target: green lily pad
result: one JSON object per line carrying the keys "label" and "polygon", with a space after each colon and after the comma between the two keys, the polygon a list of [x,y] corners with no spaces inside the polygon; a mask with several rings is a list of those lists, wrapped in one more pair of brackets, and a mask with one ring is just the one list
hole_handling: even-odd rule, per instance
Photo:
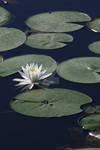
{"label": "green lily pad", "polygon": [[81,29],[83,26],[84,25],[80,25],[73,23],[70,22],[80,22],[89,21],[92,19],[86,14],[78,12],[66,11],[54,11],[56,12],[47,13],[43,13],[35,15],[34,15],[30,17],[26,20],[26,24],[31,28],[39,31],[50,32],[69,32]]}
{"label": "green lily pad", "polygon": [[95,53],[100,54],[100,41],[95,41],[97,42],[94,42],[90,44],[89,45],[88,47],[90,51],[91,51]]}
{"label": "green lily pad", "polygon": [[57,70],[58,75],[66,80],[69,80],[74,82],[85,83],[99,83],[100,81],[100,74],[99,76],[100,68],[100,57],[82,57],[78,58],[75,58],[65,61],[58,65]]}
{"label": "green lily pad", "polygon": [[26,38],[26,37],[25,33],[19,30],[20,29],[12,28],[0,27],[0,51],[4,51],[13,49],[21,45],[25,42]]}
{"label": "green lily pad", "polygon": [[57,65],[55,61],[55,60],[48,56],[44,55],[35,55],[31,54],[33,55],[24,55],[10,58],[5,60],[1,63],[0,64],[0,76],[4,77],[15,73],[19,71],[20,69],[21,71],[21,66],[24,66],[25,68],[26,64],[35,63],[39,65],[43,64],[43,68],[47,70],[47,74],[48,73],[52,72],[56,69]]}
{"label": "green lily pad", "polygon": [[64,42],[71,42],[73,41],[73,37],[71,35],[62,33],[40,33],[38,34],[33,34],[29,36],[28,37],[26,42],[24,43],[27,45],[34,48],[43,49],[54,49],[61,48],[68,45],[63,43]]}
{"label": "green lily pad", "polygon": [[11,15],[5,8],[1,7],[0,8],[0,26],[3,25],[10,19]]}
{"label": "green lily pad", "polygon": [[56,89],[41,89],[29,91],[18,95],[19,96],[14,97],[10,104],[12,109],[15,111],[28,116],[39,117],[57,117],[66,116],[81,112],[80,106],[87,103],[92,101],[90,97],[82,93],[75,91],[72,90],[55,88]]}
{"label": "green lily pad", "polygon": [[96,32],[100,32],[100,18],[96,18],[94,19],[88,23],[88,27],[93,31]]}
{"label": "green lily pad", "polygon": [[83,129],[96,130],[100,130],[100,113],[92,113],[94,114],[90,114],[83,117],[80,121],[80,125],[83,127],[85,128]]}

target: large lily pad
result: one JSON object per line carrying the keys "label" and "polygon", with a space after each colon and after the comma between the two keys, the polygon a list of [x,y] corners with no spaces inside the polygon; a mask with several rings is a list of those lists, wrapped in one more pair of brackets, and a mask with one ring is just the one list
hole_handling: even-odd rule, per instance
{"label": "large lily pad", "polygon": [[83,129],[96,130],[100,130],[100,113],[92,113],[94,114],[90,114],[83,117],[80,121],[80,125],[83,127],[85,128]]}
{"label": "large lily pad", "polygon": [[91,98],[86,95],[85,95],[82,93],[71,90],[63,89],[59,89],[55,88],[57,89],[42,89],[34,90],[17,95],[19,96],[14,97],[10,104],[12,109],[22,114],[35,117],[57,117],[66,116],[81,112],[80,106],[89,102],[91,102]]}
{"label": "large lily pad", "polygon": [[26,24],[31,28],[39,31],[52,32],[68,32],[77,30],[82,28],[84,26],[80,25],[71,23],[72,22],[80,22],[89,21],[92,19],[86,14],[78,12],[66,11],[54,11],[56,12],[47,13],[43,13],[35,15],[34,15],[30,17],[26,20]]}
{"label": "large lily pad", "polygon": [[3,25],[10,19],[11,15],[7,10],[2,7],[0,7],[0,26]]}
{"label": "large lily pad", "polygon": [[25,42],[26,38],[26,36],[24,32],[20,31],[20,30],[15,28],[11,28],[1,27],[0,30],[0,51],[3,51],[10,50],[17,47],[21,45]]}
{"label": "large lily pad", "polygon": [[100,41],[95,41],[97,42],[94,42],[90,44],[89,45],[88,47],[90,51],[91,51],[95,53],[100,54]]}
{"label": "large lily pad", "polygon": [[34,63],[37,63],[38,65],[43,64],[43,68],[47,70],[47,73],[53,72],[56,68],[57,66],[55,60],[48,56],[44,55],[35,55],[31,54],[33,55],[24,55],[10,58],[5,60],[1,63],[0,64],[0,76],[4,77],[15,73],[19,71],[20,69],[21,71],[21,66],[24,66],[25,68],[26,64]]}
{"label": "large lily pad", "polygon": [[100,58],[98,57],[79,57],[81,58],[76,58],[65,61],[58,65],[57,70],[58,75],[66,80],[69,80],[74,82],[85,83],[96,83],[100,82],[100,74],[99,76],[100,68]]}
{"label": "large lily pad", "polygon": [[71,35],[62,33],[40,33],[38,34],[33,34],[28,37],[26,42],[25,44],[31,47],[41,49],[54,49],[61,48],[65,46],[66,46],[68,45],[61,42],[71,42],[73,41],[73,37]]}
{"label": "large lily pad", "polygon": [[96,18],[94,19],[88,23],[88,27],[93,31],[96,32],[100,32],[100,18]]}

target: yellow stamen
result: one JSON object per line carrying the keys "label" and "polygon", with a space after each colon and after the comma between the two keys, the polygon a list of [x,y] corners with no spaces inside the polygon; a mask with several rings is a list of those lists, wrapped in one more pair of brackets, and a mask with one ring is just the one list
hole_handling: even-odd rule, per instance
{"label": "yellow stamen", "polygon": [[35,68],[30,68],[30,71],[35,72],[37,72],[37,69]]}

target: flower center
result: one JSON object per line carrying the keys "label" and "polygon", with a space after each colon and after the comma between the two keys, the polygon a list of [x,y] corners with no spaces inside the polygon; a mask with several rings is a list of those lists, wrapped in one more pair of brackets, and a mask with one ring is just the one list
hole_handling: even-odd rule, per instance
{"label": "flower center", "polygon": [[30,68],[29,70],[32,72],[37,72],[37,69],[35,68]]}

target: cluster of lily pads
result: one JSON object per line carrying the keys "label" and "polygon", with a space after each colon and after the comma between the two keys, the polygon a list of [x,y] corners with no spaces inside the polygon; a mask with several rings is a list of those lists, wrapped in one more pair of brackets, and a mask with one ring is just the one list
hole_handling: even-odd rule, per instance
{"label": "cluster of lily pads", "polygon": [[[72,42],[74,38],[69,34],[65,32],[72,32],[81,29],[85,26],[80,24],[80,22],[88,22],[88,27],[92,30],[96,32],[100,32],[100,18],[91,21],[91,17],[84,13],[79,12],[65,11],[58,11],[46,13],[37,14],[30,17],[24,23],[30,28],[30,32],[26,34],[22,31],[16,28],[12,28],[2,27],[4,25],[10,20],[11,14],[4,8],[0,7],[0,51],[7,51],[18,47],[23,44],[25,44],[30,47],[38,49],[53,50],[64,47],[68,45]],[[10,103],[11,108],[15,111],[22,114],[29,116],[38,117],[58,117],[72,115],[84,111],[80,107],[81,105],[86,104],[92,102],[92,99],[88,96],[84,94],[77,91],[66,89],[55,88],[51,89],[44,88],[42,89],[34,89],[30,91],[24,92],[20,94],[13,98],[13,99]],[[25,67],[27,63],[28,64],[34,63],[40,65],[42,64],[44,69],[46,69],[47,73],[51,73],[55,71],[61,77],[66,80],[78,83],[100,83],[100,75],[98,74],[100,71],[100,57],[83,57],[66,60],[61,63],[57,66],[57,64],[55,60],[49,56],[43,55],[30,54],[9,58],[4,60],[0,57],[0,77],[6,77],[15,73],[21,70],[21,66]],[[89,113],[80,120],[80,125],[86,129],[95,130],[100,129],[100,108],[99,112],[96,106],[96,110]],[[87,47],[92,51],[99,54],[100,52],[100,40],[91,44]],[[92,148],[86,150],[97,150]]]}

